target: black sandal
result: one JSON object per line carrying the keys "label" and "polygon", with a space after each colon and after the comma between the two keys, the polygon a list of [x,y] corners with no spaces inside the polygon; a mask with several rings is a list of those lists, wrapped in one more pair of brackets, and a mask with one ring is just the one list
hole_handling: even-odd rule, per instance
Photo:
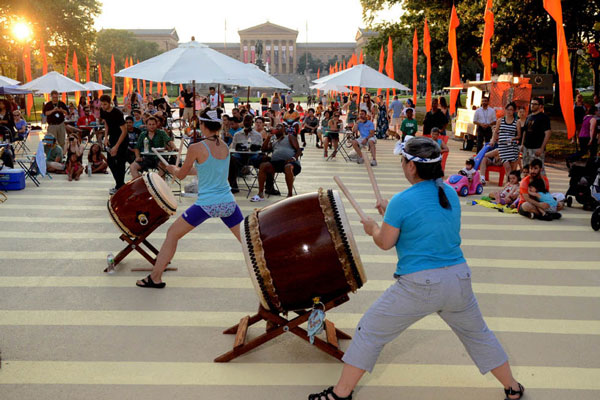
{"label": "black sandal", "polygon": [[337,400],[352,400],[352,392],[349,396],[345,397],[341,397],[337,396],[334,392],[334,387],[332,386],[322,392],[308,395],[308,400],[332,400],[330,399]]}
{"label": "black sandal", "polygon": [[152,280],[151,275],[148,275],[148,276],[140,281],[144,284],[141,284],[137,282],[136,281],[136,286],[144,288],[152,288],[161,289],[165,287],[166,283],[164,282],[156,283]]}
{"label": "black sandal", "polygon": [[[505,395],[507,396],[505,400],[516,400],[521,399],[524,393],[525,389],[519,382],[518,385],[520,390],[515,391],[512,387],[508,389],[504,389]],[[519,395],[519,397],[515,399],[513,398],[509,398],[510,395]]]}

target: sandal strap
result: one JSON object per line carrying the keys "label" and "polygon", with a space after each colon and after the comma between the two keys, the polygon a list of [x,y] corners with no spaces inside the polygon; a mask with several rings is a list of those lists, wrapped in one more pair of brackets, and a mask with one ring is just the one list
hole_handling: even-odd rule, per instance
{"label": "sandal strap", "polygon": [[[519,383],[518,382],[519,388],[519,390],[515,390],[511,387],[507,388],[509,389],[504,389],[504,391],[507,396],[512,395],[518,395],[522,396],[524,391],[524,390],[523,386]],[[510,398],[509,400],[511,400]]]}
{"label": "sandal strap", "polygon": [[308,399],[311,400],[330,400],[329,394],[333,399],[334,400],[352,400],[352,392],[349,396],[345,397],[340,397],[334,393],[334,388],[333,385],[322,392],[314,394],[309,395]]}

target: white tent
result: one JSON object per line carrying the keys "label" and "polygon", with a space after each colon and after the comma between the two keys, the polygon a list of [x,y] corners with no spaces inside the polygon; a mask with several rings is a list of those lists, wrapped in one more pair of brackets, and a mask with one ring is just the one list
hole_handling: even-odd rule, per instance
{"label": "white tent", "polygon": [[351,90],[345,86],[332,84],[328,82],[324,82],[322,83],[318,83],[311,86],[309,87],[312,89],[321,90],[326,92],[331,91],[339,92],[344,93],[352,92],[352,90]]}
{"label": "white tent", "polygon": [[60,93],[65,93],[90,90],[83,85],[55,71],[53,71],[20,86],[19,88],[24,89],[32,90],[38,93],[49,93],[54,90],[58,91]]}
{"label": "white tent", "polygon": [[243,63],[195,41],[180,44],[178,48],[169,51],[118,72],[115,76],[141,79],[158,82],[187,83],[224,84],[242,86],[287,88],[284,84],[259,69]]}
{"label": "white tent", "polygon": [[87,89],[88,90],[92,91],[105,90],[110,90],[111,88],[93,81],[89,81],[84,84],[83,84]]}
{"label": "white tent", "polygon": [[20,82],[16,80],[0,75],[0,87],[15,85],[19,84]]}
{"label": "white tent", "polygon": [[410,91],[410,89],[385,75],[364,64],[360,64],[353,67],[321,78],[312,82],[317,83],[324,83],[326,82],[333,85],[350,86],[365,88],[397,89],[403,91]]}

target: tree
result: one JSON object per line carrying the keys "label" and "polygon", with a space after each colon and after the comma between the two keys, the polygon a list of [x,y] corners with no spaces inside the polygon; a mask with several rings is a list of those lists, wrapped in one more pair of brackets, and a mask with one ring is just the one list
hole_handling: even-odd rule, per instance
{"label": "tree", "polygon": [[135,64],[138,60],[142,61],[155,56],[161,53],[157,43],[137,39],[131,32],[125,30],[108,29],[98,32],[95,47],[95,61],[103,66],[103,71],[108,71],[111,61],[111,55],[114,54],[116,71],[124,68],[125,58],[132,57]]}
{"label": "tree", "polygon": [[22,44],[16,41],[11,32],[13,24],[17,21],[23,20],[29,23],[33,34],[29,44],[33,52],[32,59],[38,63],[32,67],[39,66],[38,51],[41,41],[45,42],[49,64],[59,71],[63,70],[64,61],[67,50],[71,55],[74,50],[80,55],[88,53],[95,39],[96,32],[93,27],[95,17],[101,12],[101,3],[97,0],[80,0],[76,1],[68,0],[37,1],[33,0],[3,0],[0,10],[0,40],[2,44],[0,48],[0,65],[4,74],[16,76],[22,81],[22,68],[18,68],[22,55]]}
{"label": "tree", "polygon": [[298,74],[304,74],[307,64],[307,57],[308,59],[308,69],[310,73],[317,73],[318,69],[324,70],[325,64],[321,60],[317,58],[313,58],[311,53],[307,52],[302,55],[298,60],[298,64],[297,71]]}

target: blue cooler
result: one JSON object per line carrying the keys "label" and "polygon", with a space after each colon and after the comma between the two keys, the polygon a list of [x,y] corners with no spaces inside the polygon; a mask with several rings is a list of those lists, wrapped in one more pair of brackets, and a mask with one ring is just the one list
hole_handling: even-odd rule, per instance
{"label": "blue cooler", "polygon": [[0,171],[0,190],[21,190],[25,188],[25,171],[22,169],[13,169],[4,167]]}

